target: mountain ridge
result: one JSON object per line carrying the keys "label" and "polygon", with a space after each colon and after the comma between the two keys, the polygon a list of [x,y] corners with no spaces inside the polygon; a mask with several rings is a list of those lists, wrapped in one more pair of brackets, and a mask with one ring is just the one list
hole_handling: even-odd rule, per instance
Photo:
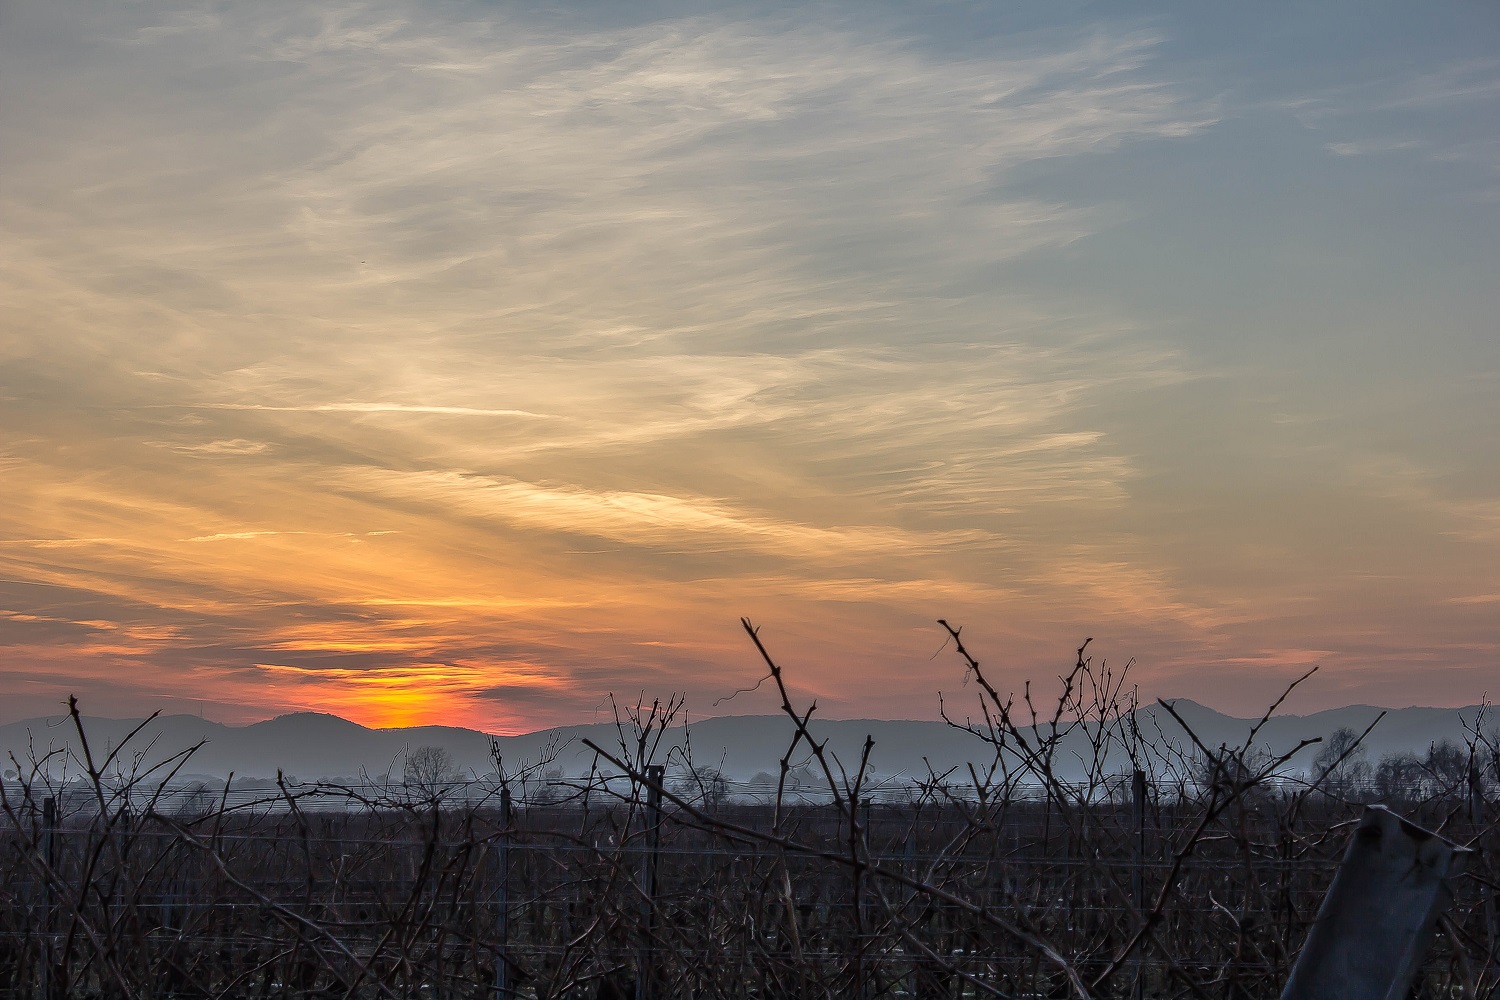
{"label": "mountain ridge", "polygon": [[[449,725],[374,729],[329,713],[296,712],[238,727],[185,714],[163,715],[151,720],[83,717],[84,729],[95,761],[104,760],[135,727],[144,727],[122,763],[141,769],[196,746],[182,773],[199,779],[272,778],[279,773],[302,780],[357,780],[400,776],[406,755],[423,746],[441,747],[465,777],[482,777],[495,771],[494,747],[508,771],[545,760],[551,746],[557,752],[550,764],[570,775],[587,773],[594,755],[581,743],[586,738],[607,749],[619,744],[615,722],[570,725],[507,736]],[[993,753],[981,739],[939,720],[814,719],[810,727],[846,765],[858,760],[866,734],[875,739],[871,768],[885,778],[915,780],[989,760]],[[1365,742],[1371,759],[1399,750],[1420,753],[1443,738],[1458,742],[1488,707],[1386,709],[1359,704],[1305,715],[1274,715],[1262,726],[1257,742],[1265,750],[1280,754],[1305,739],[1327,736],[1340,727],[1362,732],[1381,712],[1387,713]],[[659,754],[680,768],[690,747],[694,767],[719,769],[733,781],[776,770],[796,730],[785,715],[737,715],[711,717],[669,727]],[[0,752],[11,755],[5,770],[30,770],[29,758],[82,750],[68,716],[33,717],[0,726]],[[1169,701],[1207,747],[1241,745],[1259,719],[1231,717],[1187,698]],[[1189,751],[1193,740],[1170,713],[1153,703],[1137,709],[1136,724],[1147,739],[1163,739]],[[1064,767],[1080,770],[1075,760],[1089,750],[1081,732],[1074,731],[1060,756]],[[1317,749],[1308,746],[1293,759],[1292,766],[1306,769]]]}

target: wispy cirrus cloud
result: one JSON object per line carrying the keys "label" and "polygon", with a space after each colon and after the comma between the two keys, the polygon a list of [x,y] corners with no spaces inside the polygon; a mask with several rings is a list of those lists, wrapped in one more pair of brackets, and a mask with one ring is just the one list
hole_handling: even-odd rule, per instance
{"label": "wispy cirrus cloud", "polygon": [[247,440],[242,438],[216,440],[198,443],[170,442],[148,442],[185,454],[198,455],[207,457],[257,455],[270,451],[272,447],[268,442]]}
{"label": "wispy cirrus cloud", "polygon": [[1419,149],[1424,145],[1419,140],[1385,139],[1364,141],[1327,143],[1324,147],[1330,152],[1339,156],[1355,156],[1374,155]]}
{"label": "wispy cirrus cloud", "polygon": [[992,540],[978,530],[914,532],[886,525],[841,525],[817,526],[749,511],[718,498],[678,496],[612,490],[602,491],[573,486],[552,486],[456,472],[383,473],[366,470],[335,470],[331,480],[346,489],[416,501],[467,515],[493,519],[537,531],[591,535],[629,544],[706,552],[732,548],[768,548],[806,559],[883,556],[932,552],[943,548],[986,545]]}
{"label": "wispy cirrus cloud", "polygon": [[[1460,491],[1434,471],[1407,496],[1326,485],[1323,460],[1327,415],[1288,401],[1267,371],[1302,368],[1253,321],[1283,289],[1246,264],[1295,254],[1296,239],[1255,233],[1275,212],[1228,209],[1203,197],[1205,179],[1233,175],[1247,108],[1176,63],[1171,17],[965,35],[959,18],[989,25],[1002,11],[907,13],[896,6],[700,6],[682,15],[399,0],[101,5],[63,0],[10,14],[0,128],[9,156],[0,223],[10,254],[0,277],[0,461],[8,487],[0,577],[21,582],[9,627],[26,629],[26,662],[93,677],[144,671],[272,708],[306,703],[389,719],[403,697],[432,719],[443,705],[421,694],[425,676],[465,710],[510,724],[502,699],[554,699],[558,719],[621,683],[722,694],[743,664],[730,632],[739,613],[791,622],[824,673],[808,685],[837,705],[841,678],[877,672],[899,710],[932,684],[903,667],[942,608],[997,621],[1021,660],[1074,642],[1076,621],[1105,621],[1173,663],[1241,642],[1296,658],[1320,643],[1253,631],[1375,592],[1387,567],[1348,540],[1356,530],[1390,538],[1396,510],[1490,545],[1479,473]],[[1327,131],[1307,151],[1322,169],[1396,169],[1395,151],[1483,160],[1488,150],[1417,121],[1479,106],[1491,68],[1484,61],[1431,65],[1358,95],[1317,92],[1299,109]],[[1248,281],[1256,304],[1190,320],[1181,310]],[[1142,195],[1159,180],[1190,225]],[[1114,240],[1126,246],[1101,269],[1089,255]],[[1279,414],[1275,438],[1257,422],[1261,409]]]}
{"label": "wispy cirrus cloud", "polygon": [[[527,417],[545,419],[548,415],[523,410],[376,402],[310,403],[299,405],[273,405],[242,403],[220,403],[175,404],[180,407],[214,410],[234,410],[288,413],[410,414],[452,416],[495,417]],[[253,453],[263,449],[254,447],[235,449],[236,445],[254,445],[254,442],[214,442],[197,450],[238,450],[245,453]]]}
{"label": "wispy cirrus cloud", "polygon": [[1381,105],[1387,108],[1429,108],[1491,101],[1500,96],[1500,59],[1464,59],[1452,62],[1436,70],[1411,74],[1394,87],[1392,93]]}
{"label": "wispy cirrus cloud", "polygon": [[[28,322],[57,332],[24,340],[29,366],[45,376],[20,390],[32,412],[70,411],[104,471],[96,484],[76,481],[54,450],[20,447],[29,478],[68,503],[27,513],[41,533],[103,535],[99,525],[136,524],[100,565],[125,574],[99,590],[177,610],[240,605],[270,643],[289,642],[254,609],[258,600],[369,609],[373,637],[402,608],[459,616],[483,634],[487,615],[571,616],[564,660],[612,659],[587,643],[619,608],[654,586],[664,607],[642,617],[642,630],[699,600],[675,581],[687,552],[720,560],[751,602],[776,592],[852,599],[857,587],[816,582],[837,564],[883,601],[897,602],[931,573],[897,565],[1031,545],[1001,521],[1055,503],[1120,504],[1133,461],[1081,415],[1088,402],[1194,378],[1166,348],[1129,340],[1130,323],[1033,297],[984,290],[991,267],[1079,240],[1116,219],[1112,206],[1025,195],[1012,181],[1034,165],[1199,133],[1218,113],[1151,72],[1159,36],[1133,28],[1085,30],[979,57],[955,57],[909,43],[880,19],[724,11],[610,27],[501,7],[449,21],[396,1],[327,8],[285,4],[98,12],[63,6],[54,17],[89,27],[76,81],[49,93],[49,114],[88,122],[108,156],[41,129],[0,223],[25,235],[12,281],[25,284]],[[125,459],[141,446],[194,464],[193,472]],[[79,562],[51,569],[48,578],[80,585],[99,573]],[[504,544],[508,578],[481,569],[477,553]],[[205,87],[178,88],[161,68],[202,78]],[[619,551],[561,542],[583,535]],[[233,570],[205,553],[234,550]],[[1014,580],[973,583],[999,594]],[[396,663],[409,655],[371,638]],[[425,653],[452,659],[446,639]],[[399,529],[401,543],[368,536]]]}
{"label": "wispy cirrus cloud", "polygon": [[1340,133],[1348,138],[1324,143],[1324,149],[1339,157],[1415,153],[1433,162],[1470,162],[1494,170],[1500,168],[1492,135],[1493,115],[1486,114],[1500,91],[1500,62],[1492,59],[1454,59],[1438,67],[1397,74],[1385,74],[1289,102],[1298,117],[1314,127]]}

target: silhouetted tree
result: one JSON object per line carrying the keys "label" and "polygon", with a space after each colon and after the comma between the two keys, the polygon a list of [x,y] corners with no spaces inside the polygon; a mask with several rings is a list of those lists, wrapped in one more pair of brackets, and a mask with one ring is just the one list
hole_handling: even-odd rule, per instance
{"label": "silhouetted tree", "polygon": [[690,800],[697,802],[710,811],[714,811],[726,801],[729,793],[729,782],[720,769],[712,767],[694,767],[674,783],[678,794]]}
{"label": "silhouetted tree", "polygon": [[1366,748],[1360,744],[1361,735],[1350,727],[1341,727],[1328,737],[1313,760],[1313,780],[1331,794],[1347,798],[1355,797],[1367,789],[1372,778],[1372,769],[1367,759]]}
{"label": "silhouetted tree", "polygon": [[1383,755],[1374,771],[1373,783],[1376,796],[1384,801],[1400,800],[1420,794],[1423,775],[1422,761],[1413,753],[1403,751]]}
{"label": "silhouetted tree", "polygon": [[433,798],[441,795],[448,785],[459,778],[458,768],[450,753],[442,747],[426,745],[414,749],[407,754],[403,767],[403,783],[410,788],[420,791],[424,797]]}
{"label": "silhouetted tree", "polygon": [[1432,792],[1436,794],[1447,793],[1465,785],[1468,779],[1470,757],[1466,749],[1446,739],[1431,745],[1423,766],[1433,787]]}

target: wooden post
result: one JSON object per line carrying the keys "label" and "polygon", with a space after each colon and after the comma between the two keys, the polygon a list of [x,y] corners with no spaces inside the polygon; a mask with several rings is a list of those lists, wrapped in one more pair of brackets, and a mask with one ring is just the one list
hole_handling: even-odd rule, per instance
{"label": "wooden post", "polygon": [[1486,815],[1483,779],[1478,761],[1474,760],[1471,754],[1468,775],[1468,792],[1470,819],[1476,832],[1484,828]]}
{"label": "wooden post", "polygon": [[640,873],[641,911],[642,938],[638,955],[635,1000],[651,1000],[655,992],[652,982],[654,971],[654,923],[662,812],[661,805],[661,791],[665,770],[663,765],[649,765],[646,769],[647,788],[646,841]]}
{"label": "wooden post", "polygon": [[57,800],[48,796],[43,802],[42,821],[42,848],[46,871],[44,894],[42,966],[40,973],[40,987],[43,1000],[50,1000],[53,993],[52,979],[55,947],[53,939],[58,811]]}
{"label": "wooden post", "polygon": [[[918,811],[913,817],[906,830],[904,846],[903,871],[909,878],[916,880],[918,873],[915,861],[915,850],[920,812]],[[908,996],[916,997],[920,989],[920,980],[917,963],[919,959],[915,955],[909,960],[906,990]],[[906,893],[906,901],[909,907],[916,894],[915,887],[908,886]]]}
{"label": "wooden post", "polygon": [[[852,914],[855,934],[854,975],[854,985],[853,994],[856,1000],[869,1000],[870,991],[867,964],[867,926],[864,895],[863,872],[857,863],[857,857],[850,859],[856,863],[851,870],[853,882]],[[869,829],[870,803],[868,798],[862,802],[856,798],[850,798],[850,824],[857,827],[861,826],[859,817],[860,807],[863,806],[864,816],[862,828],[850,831],[863,840],[864,855],[869,856]]]}
{"label": "wooden post", "polygon": [[[1135,769],[1132,779],[1132,840],[1134,863],[1132,874],[1132,900],[1140,919],[1144,919],[1145,902],[1144,883],[1145,848],[1145,820],[1147,800],[1147,785],[1145,772]],[[1133,1000],[1142,1000],[1144,993],[1144,965],[1140,947],[1138,947],[1133,962],[1135,969]]]}
{"label": "wooden post", "polygon": [[496,841],[497,888],[496,893],[496,932],[498,943],[496,955],[494,993],[497,1000],[510,1000],[512,995],[508,933],[509,901],[509,854],[512,820],[512,799],[509,787],[501,787],[501,817],[502,829]]}

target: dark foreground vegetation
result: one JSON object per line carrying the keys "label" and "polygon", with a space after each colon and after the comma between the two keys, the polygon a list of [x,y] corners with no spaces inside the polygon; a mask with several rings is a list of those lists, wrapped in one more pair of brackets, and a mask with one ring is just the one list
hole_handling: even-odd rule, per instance
{"label": "dark foreground vegetation", "polygon": [[[816,742],[811,710],[792,706],[772,656],[761,650],[798,733],[783,757],[779,788],[764,801],[743,801],[729,782],[665,741],[677,704],[643,705],[621,711],[618,744],[598,747],[595,773],[567,781],[541,780],[549,761],[495,762],[500,779],[482,788],[450,782],[440,753],[415,753],[401,784],[286,786],[254,802],[172,786],[192,748],[152,766],[135,746],[86,750],[78,760],[15,761],[1,804],[8,822],[0,862],[0,995],[22,997],[403,997],[649,998],[1274,997],[1279,994],[1365,799],[1377,796],[1403,815],[1481,852],[1460,880],[1419,985],[1420,996],[1486,998],[1500,995],[1496,742],[1477,727],[1452,761],[1430,754],[1404,782],[1377,786],[1352,733],[1326,744],[1311,778],[1289,780],[1282,757],[1233,747],[1171,746],[1130,729],[1134,703],[1125,677],[1080,655],[1047,708],[999,696],[952,632],[984,699],[981,724],[960,723],[995,750],[991,766],[873,790],[862,761],[836,761]],[[1058,781],[1057,743],[1084,731],[1096,753],[1084,782]],[[62,781],[64,762],[83,780]]]}

